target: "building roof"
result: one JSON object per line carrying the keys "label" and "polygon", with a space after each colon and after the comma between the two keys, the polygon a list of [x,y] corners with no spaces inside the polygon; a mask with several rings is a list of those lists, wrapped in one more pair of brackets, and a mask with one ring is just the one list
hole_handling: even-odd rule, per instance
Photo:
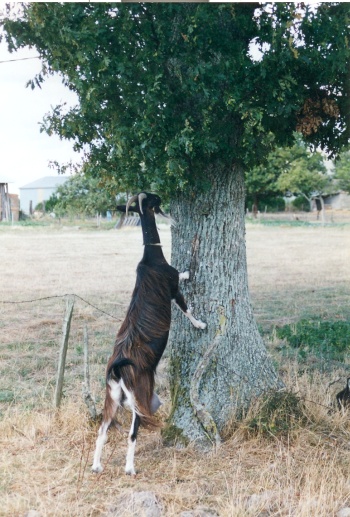
{"label": "building roof", "polygon": [[41,189],[50,188],[54,188],[64,183],[68,180],[68,176],[46,176],[39,179],[29,183],[21,187],[20,186],[20,190],[25,189],[35,189],[39,188]]}

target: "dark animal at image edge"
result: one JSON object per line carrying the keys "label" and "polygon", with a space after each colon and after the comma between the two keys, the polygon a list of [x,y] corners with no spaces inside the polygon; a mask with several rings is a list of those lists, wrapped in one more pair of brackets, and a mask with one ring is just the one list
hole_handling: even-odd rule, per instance
{"label": "dark animal at image edge", "polygon": [[347,381],[346,387],[336,395],[336,398],[339,411],[340,410],[345,407],[350,406],[350,378],[348,378]]}
{"label": "dark animal at image edge", "polygon": [[167,344],[171,320],[171,299],[175,302],[196,328],[205,330],[206,324],[194,318],[187,306],[178,286],[180,280],[189,279],[189,272],[181,273],[167,263],[162,250],[154,214],[164,215],[160,207],[162,201],[158,195],[147,193],[140,193],[129,200],[126,206],[117,206],[118,210],[126,213],[130,211],[137,212],[140,216],[143,234],[144,250],[143,258],[138,265],[136,283],[126,317],[117,335],[113,353],[107,365],[106,380],[106,394],[102,422],[98,435],[92,470],[97,473],[102,472],[101,457],[103,447],[106,441],[108,429],[119,406],[128,407],[132,412],[132,422],[128,438],[128,446],[125,470],[127,474],[135,475],[134,455],[138,430],[140,425],[149,428],[154,428],[158,425],[154,415],[161,403],[154,389],[156,368]]}

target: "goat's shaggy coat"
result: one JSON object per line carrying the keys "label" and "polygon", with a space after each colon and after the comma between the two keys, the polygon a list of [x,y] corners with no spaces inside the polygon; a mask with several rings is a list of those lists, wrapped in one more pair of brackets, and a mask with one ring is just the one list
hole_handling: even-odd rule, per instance
{"label": "goat's shaggy coat", "polygon": [[[178,287],[179,278],[188,278],[187,274],[179,274],[177,270],[168,264],[161,249],[154,213],[161,213],[160,206],[161,200],[157,195],[143,193],[132,198],[126,207],[117,207],[122,211],[134,210],[140,214],[145,248],[143,257],[137,268],[137,278],[130,305],[125,319],[117,335],[113,353],[107,365],[106,380],[106,395],[102,423],[96,443],[96,448],[92,470],[96,472],[102,472],[101,456],[108,429],[119,405],[127,405],[132,411],[133,415],[131,428],[129,434],[127,459],[125,469],[127,474],[135,474],[134,465],[134,453],[139,425],[150,428],[156,427],[157,423],[154,414],[161,404],[154,390],[154,377],[157,366],[167,344],[171,320],[171,302],[173,298],[195,327],[203,329],[207,326],[192,316]],[[129,209],[130,204],[135,201],[136,205]]]}

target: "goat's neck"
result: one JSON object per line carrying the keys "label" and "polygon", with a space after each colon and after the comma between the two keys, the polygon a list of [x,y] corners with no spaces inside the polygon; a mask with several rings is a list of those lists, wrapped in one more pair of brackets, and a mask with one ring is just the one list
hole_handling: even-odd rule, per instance
{"label": "goat's neck", "polygon": [[155,218],[153,214],[145,213],[141,218],[141,222],[143,235],[144,251],[144,255],[143,260],[148,262],[149,261],[155,263],[162,263],[166,262],[164,257],[156,224]]}
{"label": "goat's neck", "polygon": [[147,210],[141,217],[141,221],[143,236],[143,241],[144,245],[160,245],[160,240],[157,228],[154,214]]}

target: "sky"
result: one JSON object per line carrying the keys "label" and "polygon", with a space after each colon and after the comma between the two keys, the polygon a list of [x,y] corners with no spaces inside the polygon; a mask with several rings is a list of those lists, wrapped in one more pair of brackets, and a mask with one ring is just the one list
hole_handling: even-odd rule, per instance
{"label": "sky", "polygon": [[73,151],[73,143],[65,140],[60,140],[58,136],[49,136],[45,133],[40,133],[40,122],[46,113],[51,111],[51,106],[55,106],[63,101],[71,105],[76,104],[76,98],[73,92],[64,87],[59,76],[47,78],[41,88],[26,88],[26,82],[31,79],[39,72],[41,67],[39,59],[18,60],[38,55],[36,50],[27,48],[14,53],[9,53],[5,42],[1,40],[0,45],[0,178],[9,179],[9,193],[18,194],[21,186],[45,176],[57,176],[56,170],[49,168],[49,161],[56,161],[63,164],[72,160],[79,161],[79,155]]}

